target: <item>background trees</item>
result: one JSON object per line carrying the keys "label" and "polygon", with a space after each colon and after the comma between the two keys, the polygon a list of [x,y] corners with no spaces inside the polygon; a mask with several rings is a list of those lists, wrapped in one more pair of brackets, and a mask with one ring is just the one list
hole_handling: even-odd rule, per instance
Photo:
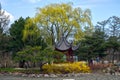
{"label": "background trees", "polygon": [[[103,56],[108,55],[108,60],[114,63],[114,60],[120,60],[120,56],[119,58],[120,52],[119,53],[120,47],[120,29],[119,31],[120,27],[120,18],[115,16],[113,16],[109,18],[108,19],[97,23],[97,25],[95,27],[93,32],[89,32],[89,34],[86,32],[87,35],[85,36],[83,40],[79,41],[81,42],[81,45],[77,53],[77,56],[78,54],[80,60],[82,59],[86,60],[92,58],[94,58],[98,56],[101,57],[105,57]],[[91,33],[93,35],[88,35]],[[88,31],[90,31],[89,29]]]}
{"label": "background trees", "polygon": [[99,27],[99,29],[102,29],[105,34],[109,36],[105,37],[104,36],[106,43],[105,44],[106,48],[106,52],[109,56],[109,60],[113,62],[114,64],[115,57],[116,59],[118,55],[119,59],[117,60],[120,60],[119,54],[120,55],[119,51],[120,47],[120,40],[119,42],[120,38],[120,18],[116,16],[113,16],[104,21],[97,23],[102,25],[100,27],[100,25],[96,27]]}
{"label": "background trees", "polygon": [[[109,30],[108,28],[109,32],[109,34],[108,32],[109,37],[107,41],[107,48],[110,53],[109,54],[111,55],[111,59],[114,64],[114,60],[116,60],[115,57],[120,55],[119,51],[120,47],[120,41],[119,43],[120,37],[120,18],[115,16],[113,16],[108,19],[108,24]],[[120,61],[120,56],[119,59]]]}

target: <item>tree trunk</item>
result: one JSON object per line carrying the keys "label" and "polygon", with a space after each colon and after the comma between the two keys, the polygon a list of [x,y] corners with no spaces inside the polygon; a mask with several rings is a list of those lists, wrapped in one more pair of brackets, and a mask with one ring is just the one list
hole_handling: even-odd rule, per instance
{"label": "tree trunk", "polygon": [[19,61],[19,66],[20,68],[24,68],[25,60],[21,60],[23,61]]}
{"label": "tree trunk", "polygon": [[112,62],[114,65],[114,59],[115,55],[114,57],[115,51],[114,49],[113,51],[112,58]]}

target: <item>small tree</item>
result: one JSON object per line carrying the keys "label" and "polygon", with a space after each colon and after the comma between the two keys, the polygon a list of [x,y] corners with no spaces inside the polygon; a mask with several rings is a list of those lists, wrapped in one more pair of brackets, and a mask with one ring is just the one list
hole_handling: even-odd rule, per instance
{"label": "small tree", "polygon": [[37,46],[33,47],[29,46],[26,46],[24,49],[18,52],[17,53],[15,58],[13,58],[17,61],[20,61],[21,62],[19,66],[23,68],[25,64],[25,62],[29,62],[29,61],[33,63],[38,62],[37,59],[38,54],[39,55],[41,51],[40,52],[41,48],[42,47]]}
{"label": "small tree", "polygon": [[24,67],[25,63],[26,62],[39,63],[40,68],[41,70],[42,65],[46,63],[52,64],[50,63],[54,62],[58,62],[62,61],[63,56],[64,55],[59,52],[55,51],[51,48],[50,47],[48,48],[43,49],[45,50],[40,49],[42,48],[38,46],[33,47],[29,46],[25,46],[27,47],[22,50],[18,52],[17,53],[16,57],[15,58],[16,61],[21,61],[22,64],[20,64],[20,67]]}

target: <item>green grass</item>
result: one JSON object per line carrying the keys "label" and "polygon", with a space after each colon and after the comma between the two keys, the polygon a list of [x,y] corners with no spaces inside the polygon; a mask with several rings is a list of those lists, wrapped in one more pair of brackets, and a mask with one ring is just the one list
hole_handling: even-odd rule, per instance
{"label": "green grass", "polygon": [[40,72],[39,68],[31,68],[27,69],[21,68],[0,68],[0,72],[4,72],[8,73],[6,72],[10,73],[8,72],[15,73],[13,72],[25,73],[30,74],[35,73],[36,74],[40,73]]}
{"label": "green grass", "polygon": [[11,72],[15,70],[14,68],[0,68],[0,72]]}

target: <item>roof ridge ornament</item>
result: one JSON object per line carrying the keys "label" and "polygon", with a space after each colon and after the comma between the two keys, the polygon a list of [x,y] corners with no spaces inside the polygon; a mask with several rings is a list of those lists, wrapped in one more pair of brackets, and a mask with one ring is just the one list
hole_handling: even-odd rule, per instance
{"label": "roof ridge ornament", "polygon": [[64,38],[63,34],[60,40],[60,41],[57,42],[55,46],[55,49],[61,51],[66,51],[70,49],[74,50],[78,49],[80,44],[76,45],[78,46],[73,46],[73,42],[71,42],[71,43],[67,41],[65,37]]}

